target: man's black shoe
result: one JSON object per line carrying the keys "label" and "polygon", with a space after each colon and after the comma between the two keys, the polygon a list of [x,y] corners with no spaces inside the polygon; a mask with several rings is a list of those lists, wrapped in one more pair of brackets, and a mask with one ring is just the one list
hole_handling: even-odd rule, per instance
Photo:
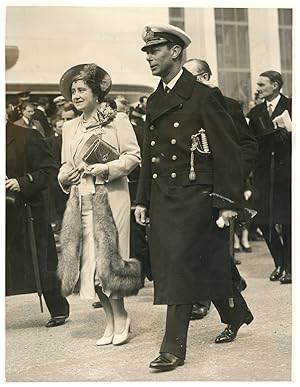
{"label": "man's black shoe", "polygon": [[59,326],[65,324],[66,320],[69,317],[67,316],[61,316],[57,317],[53,317],[47,322],[46,326],[47,328]]}
{"label": "man's black shoe", "polygon": [[242,322],[237,325],[228,325],[222,333],[216,337],[215,342],[216,343],[223,343],[232,342],[236,337],[239,329],[243,324],[247,324],[248,325],[252,322],[254,318],[250,310],[247,316]]}
{"label": "man's black shoe", "polygon": [[100,301],[96,301],[98,302],[95,302],[92,304],[93,308],[102,308],[103,306]]}
{"label": "man's black shoe", "polygon": [[182,366],[184,363],[184,359],[178,357],[172,354],[168,353],[161,353],[159,356],[150,363],[149,367],[155,370],[162,371],[168,371],[173,370],[178,366]]}
{"label": "man's black shoe", "polygon": [[240,280],[241,281],[235,282],[235,285],[239,292],[240,292],[244,291],[247,287],[247,284],[244,278],[242,276]]}
{"label": "man's black shoe", "polygon": [[200,304],[194,304],[192,310],[191,314],[190,319],[191,320],[203,319],[207,314],[208,313],[208,309],[207,307]]}
{"label": "man's black shoe", "polygon": [[270,275],[269,279],[271,280],[269,281],[275,281],[279,280],[283,273],[283,271],[279,265],[278,267],[276,267]]}
{"label": "man's black shoe", "polygon": [[291,273],[285,273],[280,279],[281,284],[288,284],[292,283],[292,277]]}

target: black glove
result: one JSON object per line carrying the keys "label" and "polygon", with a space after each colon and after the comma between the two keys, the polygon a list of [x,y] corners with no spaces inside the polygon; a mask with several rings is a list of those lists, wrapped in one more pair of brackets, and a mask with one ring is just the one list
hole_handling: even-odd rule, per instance
{"label": "black glove", "polygon": [[279,127],[275,129],[274,138],[275,142],[278,143],[283,143],[283,144],[289,141],[290,135],[287,129]]}

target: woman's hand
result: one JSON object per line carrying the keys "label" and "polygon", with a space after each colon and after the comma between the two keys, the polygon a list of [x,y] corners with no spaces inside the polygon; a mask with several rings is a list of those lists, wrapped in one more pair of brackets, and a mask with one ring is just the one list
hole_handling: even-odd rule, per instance
{"label": "woman's hand", "polygon": [[89,174],[93,176],[95,176],[100,175],[103,179],[107,180],[108,176],[108,166],[105,164],[99,163],[95,163],[97,164],[92,164],[85,167],[84,172],[84,174]]}
{"label": "woman's hand", "polygon": [[230,219],[235,219],[237,216],[238,215],[236,211],[232,210],[222,209],[223,210],[219,210],[219,217],[216,222],[217,226],[220,228],[224,228],[224,226],[229,226],[230,222]]}
{"label": "woman's hand", "polygon": [[17,180],[13,178],[9,178],[11,179],[6,179],[5,182],[5,188],[12,191],[20,192],[20,188],[19,184]]}
{"label": "woman's hand", "polygon": [[68,166],[65,164],[64,163],[60,169],[58,178],[62,185],[67,185],[65,186],[72,185],[76,185],[80,183],[80,176],[81,174],[78,168]]}

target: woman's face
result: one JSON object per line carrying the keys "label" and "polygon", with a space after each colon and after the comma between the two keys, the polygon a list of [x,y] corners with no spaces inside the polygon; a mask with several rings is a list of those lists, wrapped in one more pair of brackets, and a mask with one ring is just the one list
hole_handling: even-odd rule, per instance
{"label": "woman's face", "polygon": [[96,106],[98,100],[96,96],[95,97],[92,91],[92,89],[82,80],[80,79],[73,82],[71,88],[72,101],[77,110],[84,112],[85,111],[93,111]]}

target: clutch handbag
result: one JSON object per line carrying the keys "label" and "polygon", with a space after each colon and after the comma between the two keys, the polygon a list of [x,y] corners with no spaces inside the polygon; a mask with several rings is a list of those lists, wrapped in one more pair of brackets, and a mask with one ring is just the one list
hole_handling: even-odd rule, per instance
{"label": "clutch handbag", "polygon": [[89,141],[90,144],[87,151],[83,154],[83,161],[89,165],[97,163],[106,163],[118,159],[119,155],[117,149],[102,139],[95,135],[92,135]]}

